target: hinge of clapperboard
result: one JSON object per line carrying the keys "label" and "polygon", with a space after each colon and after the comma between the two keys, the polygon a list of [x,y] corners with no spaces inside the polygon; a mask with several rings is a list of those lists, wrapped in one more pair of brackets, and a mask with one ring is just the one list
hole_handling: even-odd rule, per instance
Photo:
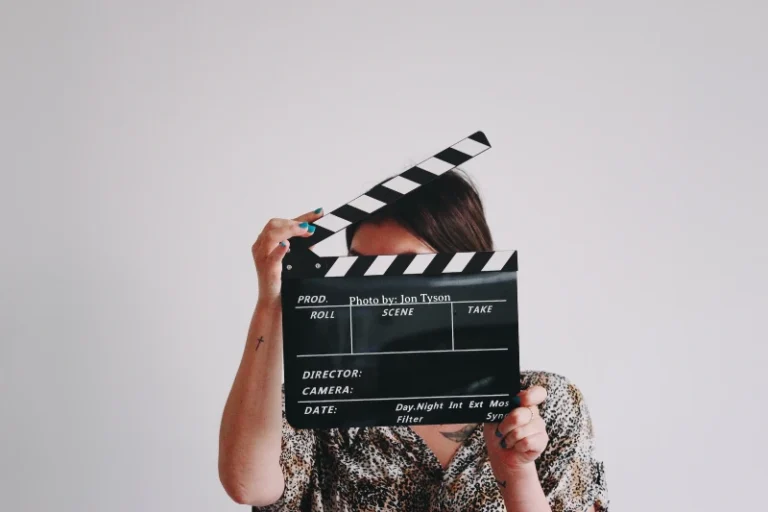
{"label": "hinge of clapperboard", "polygon": [[374,187],[348,203],[328,213],[313,223],[317,229],[310,237],[295,237],[290,240],[290,251],[283,257],[283,278],[332,277],[373,275],[434,274],[450,272],[507,271],[517,271],[517,251],[457,253],[453,254],[354,256],[337,256],[323,257],[316,254],[311,248],[329,237],[350,226],[362,221],[384,206],[395,202],[451,170],[490,149],[491,145],[482,131],[478,131],[394,177]]}

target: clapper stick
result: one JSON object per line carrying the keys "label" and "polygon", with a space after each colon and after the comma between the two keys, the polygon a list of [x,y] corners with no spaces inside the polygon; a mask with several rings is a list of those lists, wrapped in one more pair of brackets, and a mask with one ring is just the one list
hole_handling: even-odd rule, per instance
{"label": "clapper stick", "polygon": [[282,302],[286,413],[287,421],[296,428],[321,428],[498,421],[509,409],[509,397],[520,389],[517,311],[517,251],[501,251],[320,257],[310,248],[338,232],[364,220],[383,207],[392,204],[490,148],[487,137],[480,130],[319,218],[313,236],[291,238],[291,250],[283,259],[281,298]]}
{"label": "clapper stick", "polygon": [[[357,257],[319,257],[310,248],[351,225],[361,222],[384,206],[394,203],[424,185],[491,148],[489,141],[482,131],[478,131],[383,183],[376,186],[344,205],[326,214],[315,222],[316,229],[311,237],[295,237],[291,239],[291,250],[283,259],[284,278],[317,276],[334,277],[349,275],[395,275],[409,271],[413,274],[425,259],[421,257],[413,267],[409,267],[411,258],[404,256],[396,259]],[[488,253],[478,253],[473,262],[467,261],[468,269],[474,270],[476,266],[487,264],[492,255]],[[420,273],[434,273],[440,270],[440,264],[444,262],[447,268],[449,262],[440,256],[429,266],[422,269]],[[515,261],[501,262],[503,255],[499,255],[488,267],[500,270],[505,264],[514,265]],[[468,256],[461,256],[453,264],[463,261]],[[514,255],[510,252],[507,258],[515,260]],[[500,262],[503,266],[495,268]],[[385,261],[391,264],[385,267]]]}

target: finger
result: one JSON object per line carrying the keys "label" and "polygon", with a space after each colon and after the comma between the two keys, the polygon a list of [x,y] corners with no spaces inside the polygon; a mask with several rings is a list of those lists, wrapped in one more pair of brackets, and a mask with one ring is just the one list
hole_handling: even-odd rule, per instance
{"label": "finger", "polygon": [[539,453],[543,452],[546,448],[549,439],[547,434],[543,432],[526,437],[514,444],[511,448],[520,453],[525,454],[532,452]]}
{"label": "finger", "polygon": [[[299,223],[300,227],[303,223],[307,223],[305,236],[311,235],[314,231],[314,226],[311,226],[311,223],[322,217],[324,213],[322,208],[318,208],[314,210],[301,215],[290,220],[276,218],[269,221],[257,238],[252,248],[254,254],[258,253],[261,247],[265,245],[264,241],[268,238],[267,233],[274,227],[281,225],[283,221],[293,221]],[[274,236],[267,242],[266,252],[270,254],[273,249]]]}
{"label": "finger", "polygon": [[540,417],[537,417],[526,425],[515,428],[505,435],[500,442],[501,448],[508,448],[520,441],[526,438],[546,431],[546,426],[544,422]]}
{"label": "finger", "polygon": [[312,226],[306,221],[299,221],[275,218],[269,221],[262,231],[260,238],[259,248],[263,257],[271,252],[280,241],[285,241],[294,236],[310,236],[314,231],[314,226]]}
{"label": "finger", "polygon": [[257,239],[252,249],[253,254],[256,262],[264,262],[271,259],[270,256],[279,248],[281,243],[286,249],[286,253],[290,246],[288,240],[291,236],[309,236],[315,229],[308,224],[304,227],[295,221],[286,219],[272,219],[267,224]]}
{"label": "finger", "polygon": [[544,402],[547,397],[547,391],[543,386],[535,385],[521,392],[519,395],[521,402],[521,406],[536,406]]}
{"label": "finger", "polygon": [[283,257],[289,252],[290,248],[290,242],[287,240],[278,243],[276,247],[266,256],[266,262],[270,265],[276,264],[282,261]]}
{"label": "finger", "polygon": [[322,208],[318,208],[294,218],[293,220],[300,222],[304,221],[309,222],[313,222],[318,219],[322,217],[324,213]]}
{"label": "finger", "polygon": [[498,437],[503,437],[516,428],[527,425],[532,422],[536,417],[540,417],[537,406],[530,406],[528,407],[519,407],[507,414],[497,426],[496,435]]}

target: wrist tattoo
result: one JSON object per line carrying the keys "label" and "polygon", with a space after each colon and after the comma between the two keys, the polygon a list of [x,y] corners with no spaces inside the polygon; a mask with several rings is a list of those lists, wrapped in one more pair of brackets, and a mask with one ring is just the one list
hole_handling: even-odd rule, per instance
{"label": "wrist tattoo", "polygon": [[456,431],[448,432],[440,432],[444,437],[448,439],[457,443],[461,443],[467,440],[475,429],[478,424],[469,424],[464,427]]}
{"label": "wrist tattoo", "polygon": [[504,481],[496,480],[497,484],[501,487],[506,488],[506,481]]}

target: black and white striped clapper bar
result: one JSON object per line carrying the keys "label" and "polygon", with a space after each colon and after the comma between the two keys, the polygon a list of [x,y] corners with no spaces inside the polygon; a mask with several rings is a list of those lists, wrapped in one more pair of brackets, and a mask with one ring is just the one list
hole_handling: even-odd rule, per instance
{"label": "black and white striped clapper bar", "polygon": [[475,133],[319,218],[313,236],[291,238],[291,251],[284,256],[281,293],[283,326],[285,411],[288,422],[295,428],[343,428],[368,426],[497,422],[509,411],[511,398],[520,390],[517,299],[517,253],[513,251],[475,252],[320,257],[310,248],[332,235],[367,218],[388,204],[397,209],[397,201],[489,149],[491,145],[482,131]]}

